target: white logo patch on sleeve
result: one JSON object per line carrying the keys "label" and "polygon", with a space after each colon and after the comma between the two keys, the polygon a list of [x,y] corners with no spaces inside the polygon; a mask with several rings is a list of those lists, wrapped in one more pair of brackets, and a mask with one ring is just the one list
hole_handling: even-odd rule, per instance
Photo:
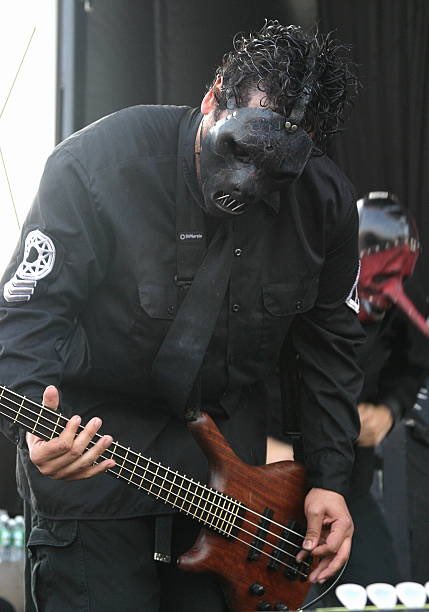
{"label": "white logo patch on sleeve", "polygon": [[29,301],[35,290],[37,281],[45,277],[52,271],[55,261],[55,247],[51,239],[39,230],[34,230],[29,232],[25,240],[24,253],[23,259],[13,277],[5,284],[3,292],[4,297],[7,302],[24,302]]}
{"label": "white logo patch on sleeve", "polygon": [[360,273],[361,264],[359,260],[359,264],[357,273],[356,278],[352,287],[352,288],[345,301],[346,305],[359,314],[360,307],[360,303],[358,293],[358,284]]}

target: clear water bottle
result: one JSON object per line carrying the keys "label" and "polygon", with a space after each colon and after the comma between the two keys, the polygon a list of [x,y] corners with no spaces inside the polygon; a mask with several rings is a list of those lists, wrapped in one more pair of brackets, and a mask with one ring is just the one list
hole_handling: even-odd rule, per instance
{"label": "clear water bottle", "polygon": [[9,559],[11,540],[11,532],[9,527],[9,523],[10,519],[6,511],[2,511],[0,514],[0,562],[8,561]]}
{"label": "clear water bottle", "polygon": [[[18,514],[13,520],[11,531],[10,561],[15,562],[21,561],[24,557],[24,549],[25,533],[24,518]],[[10,521],[9,524],[10,527]]]}

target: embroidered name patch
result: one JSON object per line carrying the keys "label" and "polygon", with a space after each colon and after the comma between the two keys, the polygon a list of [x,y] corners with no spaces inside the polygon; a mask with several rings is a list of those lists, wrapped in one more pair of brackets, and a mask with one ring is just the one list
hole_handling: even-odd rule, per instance
{"label": "embroidered name patch", "polygon": [[199,241],[203,240],[204,235],[200,232],[180,232],[178,235],[179,240],[182,241]]}
{"label": "embroidered name patch", "polygon": [[19,265],[13,277],[4,286],[3,294],[4,298],[7,302],[24,302],[29,301],[35,290],[38,281],[46,276],[52,271],[55,261],[55,247],[51,239],[39,230],[33,230],[28,233],[25,240],[23,260]]}

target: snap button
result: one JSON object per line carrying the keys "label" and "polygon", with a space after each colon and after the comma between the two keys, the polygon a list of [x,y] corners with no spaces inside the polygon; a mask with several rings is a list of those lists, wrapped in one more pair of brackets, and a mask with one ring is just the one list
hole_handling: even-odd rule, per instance
{"label": "snap button", "polygon": [[298,311],[302,311],[303,308],[303,304],[302,300],[298,300],[296,303],[296,310]]}
{"label": "snap button", "polygon": [[236,303],[232,305],[232,312],[236,313],[239,312],[240,308],[240,305]]}
{"label": "snap button", "polygon": [[234,254],[236,257],[240,257],[242,254],[242,250],[241,248],[237,248],[234,250]]}

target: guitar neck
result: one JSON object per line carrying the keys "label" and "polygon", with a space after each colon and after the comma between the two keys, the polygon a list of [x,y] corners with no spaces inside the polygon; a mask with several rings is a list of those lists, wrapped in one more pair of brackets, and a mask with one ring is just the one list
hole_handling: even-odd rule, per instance
{"label": "guitar neck", "polygon": [[[236,500],[162,464],[144,456],[121,444],[116,440],[99,458],[97,462],[106,459],[115,459],[116,465],[107,471],[113,476],[131,485],[194,519],[200,523],[226,536],[230,535],[239,519],[241,504]],[[47,441],[51,440],[61,434],[69,420],[60,413],[37,403],[3,386],[0,386],[0,414],[13,423]],[[102,435],[97,433],[91,441],[88,449],[94,445]],[[84,426],[80,426],[78,432],[82,430]]]}

